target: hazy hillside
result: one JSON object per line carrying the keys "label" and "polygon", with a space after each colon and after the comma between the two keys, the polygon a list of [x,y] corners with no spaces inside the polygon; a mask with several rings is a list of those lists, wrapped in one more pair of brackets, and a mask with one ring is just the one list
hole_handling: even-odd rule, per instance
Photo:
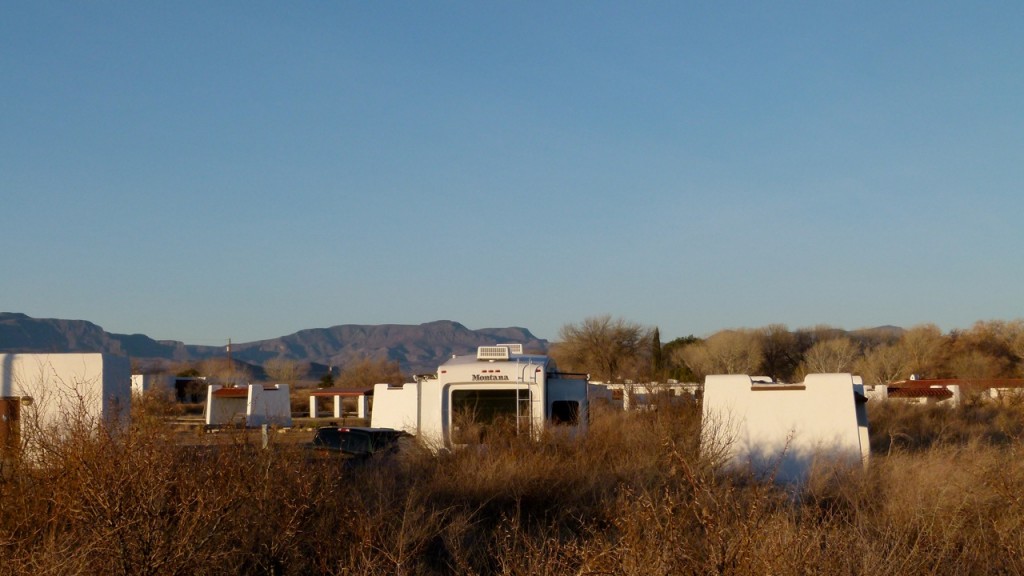
{"label": "hazy hillside", "polygon": [[511,328],[471,330],[458,323],[449,321],[437,321],[419,325],[343,325],[319,329],[309,329],[275,339],[233,345],[233,356],[248,363],[261,364],[272,358],[307,360],[338,366],[342,365],[351,358],[363,355],[382,357],[398,361],[404,368],[416,371],[433,371],[441,361],[453,354],[465,354],[478,346],[503,342],[519,342],[529,349],[546,351],[548,343],[535,337],[525,328]]}
{"label": "hazy hillside", "polygon": [[124,354],[120,341],[93,323],[81,320],[37,319],[22,314],[12,313],[0,313],[0,350],[7,352],[104,352],[114,354]]}
{"label": "hazy hillside", "polygon": [[[417,325],[341,325],[328,328],[308,329],[274,339],[232,344],[233,359],[259,366],[274,357],[340,367],[351,359],[360,356],[385,357],[399,362],[405,373],[432,372],[440,362],[454,354],[464,354],[478,346],[507,342],[521,342],[527,350],[546,351],[549,343],[532,335],[527,329],[517,327],[471,330],[456,322],[438,321]],[[141,334],[128,335],[109,333],[93,323],[81,320],[39,319],[16,313],[0,313],[0,352],[101,352],[127,355],[140,360],[196,361],[225,355],[225,346],[197,346],[175,341],[158,341]]]}

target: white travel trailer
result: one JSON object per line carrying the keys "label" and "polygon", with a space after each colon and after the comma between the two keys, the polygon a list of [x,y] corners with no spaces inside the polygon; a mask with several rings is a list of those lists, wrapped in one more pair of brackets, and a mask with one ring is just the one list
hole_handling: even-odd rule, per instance
{"label": "white travel trailer", "polygon": [[439,367],[437,374],[418,376],[415,382],[397,386],[378,384],[374,387],[370,426],[400,429],[417,436],[423,444],[435,450],[480,442],[500,427],[537,438],[546,425],[563,426],[573,432],[585,430],[589,412],[587,375],[562,373],[548,356],[523,354],[520,343],[478,347],[476,355],[454,356]]}

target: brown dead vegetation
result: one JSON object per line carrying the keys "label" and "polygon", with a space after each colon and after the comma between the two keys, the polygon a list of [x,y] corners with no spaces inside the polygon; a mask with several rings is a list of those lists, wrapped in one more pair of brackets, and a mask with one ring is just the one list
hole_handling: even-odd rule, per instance
{"label": "brown dead vegetation", "polygon": [[414,451],[378,465],[343,468],[338,462],[309,459],[301,449],[275,442],[265,451],[244,435],[215,447],[182,446],[161,424],[159,403],[137,412],[129,429],[92,431],[69,422],[63,430],[43,430],[38,452],[17,458],[0,486],[0,574],[461,574],[536,575],[593,574],[937,574],[1024,573],[1024,462],[1018,457],[1024,412],[1017,406],[977,406],[954,410],[894,405],[873,408],[873,459],[869,470],[816,470],[805,487],[783,487],[723,473],[698,450],[699,410],[665,405],[645,413],[596,412],[588,435],[575,440],[552,434],[537,442],[506,436],[482,449],[435,456]]}

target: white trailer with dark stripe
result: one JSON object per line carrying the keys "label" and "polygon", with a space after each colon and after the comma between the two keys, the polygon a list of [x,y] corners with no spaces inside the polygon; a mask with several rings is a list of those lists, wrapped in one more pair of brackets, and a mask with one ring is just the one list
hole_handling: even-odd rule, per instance
{"label": "white trailer with dark stripe", "polygon": [[458,445],[485,442],[489,435],[501,432],[511,432],[539,437],[545,427],[560,427],[573,432],[585,430],[589,414],[587,375],[560,373],[552,359],[543,355],[524,354],[520,343],[478,347],[476,355],[454,356],[439,367],[436,374],[416,376],[416,381],[398,386],[379,384],[374,387],[371,426],[378,428],[396,428],[415,435],[427,446],[437,450]]}

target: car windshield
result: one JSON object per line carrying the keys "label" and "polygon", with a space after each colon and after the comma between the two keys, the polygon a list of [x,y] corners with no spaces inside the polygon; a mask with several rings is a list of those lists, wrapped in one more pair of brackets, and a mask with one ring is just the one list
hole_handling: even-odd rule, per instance
{"label": "car windshield", "polygon": [[345,452],[355,454],[364,454],[372,452],[368,434],[358,433],[350,431],[342,436],[341,450]]}
{"label": "car windshield", "polygon": [[340,430],[333,428],[322,428],[317,431],[313,440],[314,445],[335,448],[340,448]]}

